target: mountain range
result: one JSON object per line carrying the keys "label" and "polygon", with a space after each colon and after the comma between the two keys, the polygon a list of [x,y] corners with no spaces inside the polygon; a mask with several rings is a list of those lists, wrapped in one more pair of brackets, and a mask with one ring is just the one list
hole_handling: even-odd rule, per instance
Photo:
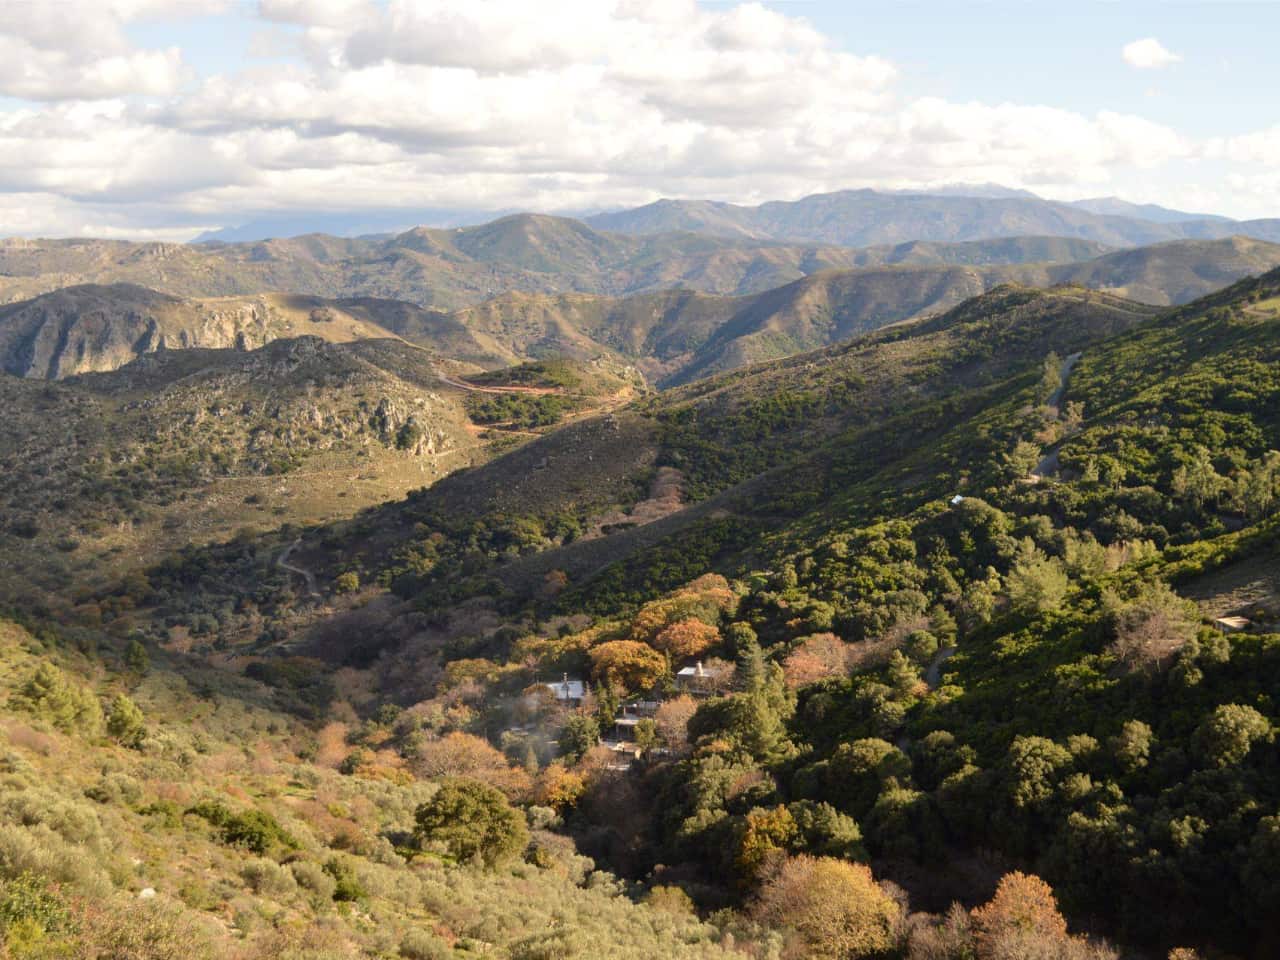
{"label": "mountain range", "polygon": [[[584,360],[599,356],[639,367],[650,382],[665,386],[826,345],[893,323],[939,311],[1006,283],[1038,288],[1074,284],[1157,305],[1181,304],[1248,275],[1280,265],[1280,245],[1236,237],[1217,241],[1180,241],[1109,253],[1081,262],[955,265],[939,260],[997,255],[999,251],[1052,253],[1060,248],[1057,241],[982,242],[960,245],[913,244],[893,251],[894,264],[823,270],[750,296],[721,296],[677,288],[622,297],[585,293],[507,293],[449,313],[405,301],[367,297],[337,299],[277,294],[190,299],[127,284],[75,286],[0,308],[0,369],[25,377],[56,378],[82,372],[113,369],[148,351],[186,347],[254,347],[284,336],[315,335],[332,342],[393,336],[433,349],[438,355],[486,370],[557,354]],[[548,245],[528,243],[529,233],[496,229],[465,239],[475,249],[501,248],[503,262],[548,266]],[[593,263],[592,231],[579,225],[554,252],[555,263]],[[314,239],[285,243],[289,250],[313,249],[320,258],[333,248]],[[412,238],[423,249],[440,241],[435,233],[419,231]],[[551,236],[564,240],[560,221],[551,221]]]}
{"label": "mountain range", "polygon": [[603,233],[571,219],[521,214],[473,227],[446,230],[420,227],[389,237],[344,238],[320,234],[250,243],[166,244],[95,240],[0,240],[0,300],[19,300],[73,284],[131,282],[184,297],[222,297],[272,291],[330,297],[377,297],[406,300],[441,309],[456,309],[511,290],[532,293],[585,292],[618,295],[679,287],[732,296],[758,292],[824,269],[891,264],[990,264],[1082,260],[1108,251],[1104,244],[1052,237],[1016,237],[966,244],[908,243],[858,250],[829,245],[789,244],[679,232],[650,237]]}
{"label": "mountain range", "polygon": [[872,190],[853,190],[808,196],[796,201],[772,201],[754,207],[709,201],[663,200],[638,208],[588,217],[587,222],[598,229],[641,236],[677,230],[789,243],[806,242],[859,246],[916,241],[954,242],[1026,235],[1069,237],[1120,246],[1134,246],[1178,239],[1214,239],[1238,234],[1271,241],[1280,240],[1280,219],[1235,221],[1214,217],[1174,218],[1182,215],[1159,208],[1153,211],[1115,201],[1087,201],[1077,204],[1058,203],[1031,196],[970,196],[884,193]]}

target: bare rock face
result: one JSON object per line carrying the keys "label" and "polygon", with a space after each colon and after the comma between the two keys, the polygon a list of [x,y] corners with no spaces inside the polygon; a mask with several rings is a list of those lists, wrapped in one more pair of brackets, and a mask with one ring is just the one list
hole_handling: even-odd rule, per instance
{"label": "bare rock face", "polygon": [[231,348],[250,352],[278,339],[310,336],[333,342],[393,336],[375,323],[342,312],[313,299],[270,295],[202,301],[183,299],[129,284],[72,286],[0,308],[0,370],[29,379],[61,379],[78,374],[115,370],[146,354],[164,350],[199,348]]}
{"label": "bare rock face", "polygon": [[448,433],[432,425],[436,418],[430,415],[430,400],[422,397],[405,397],[395,398],[384,396],[380,400],[368,423],[381,442],[389,446],[395,446],[414,457],[431,456],[455,446],[455,441]]}

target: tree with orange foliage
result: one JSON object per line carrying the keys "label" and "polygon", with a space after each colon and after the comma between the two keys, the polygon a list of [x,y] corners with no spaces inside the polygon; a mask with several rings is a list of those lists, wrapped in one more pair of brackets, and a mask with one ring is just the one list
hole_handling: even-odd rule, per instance
{"label": "tree with orange foliage", "polygon": [[575,805],[586,789],[586,782],[584,777],[578,773],[568,770],[561,762],[551,764],[542,771],[534,786],[534,799],[537,804],[554,808],[558,813],[563,813]]}
{"label": "tree with orange foliage", "polygon": [[694,619],[714,627],[724,614],[731,614],[736,609],[739,599],[723,576],[708,573],[671,594],[645,604],[637,613],[630,624],[630,636],[637,641],[652,642],[659,632],[668,626],[682,620]]}
{"label": "tree with orange foliage", "polygon": [[784,661],[784,674],[787,686],[793,689],[830,677],[843,676],[848,673],[850,646],[831,633],[820,633],[804,638]]}
{"label": "tree with orange foliage", "polygon": [[721,637],[717,628],[700,620],[694,619],[683,619],[669,625],[659,631],[653,641],[653,646],[669,655],[673,661],[684,661],[699,656],[720,643]]}
{"label": "tree with orange foliage", "polygon": [[613,687],[619,687],[628,691],[638,691],[652,688],[668,669],[667,661],[659,652],[645,644],[633,641],[620,640],[601,644],[589,651],[593,676]]}
{"label": "tree with orange foliage", "polygon": [[755,918],[766,925],[793,929],[809,946],[804,956],[817,960],[856,960],[881,955],[893,947],[900,910],[899,905],[881,889],[866,866],[832,858],[818,858],[802,855],[786,861],[761,890],[754,912]]}
{"label": "tree with orange foliage", "polygon": [[413,771],[417,776],[434,779],[448,777],[468,777],[492,784],[511,796],[521,794],[529,788],[529,778],[525,771],[510,766],[504,755],[482,738],[460,732],[453,732],[439,739],[427,741],[421,745],[418,756],[413,763]]}
{"label": "tree with orange foliage", "polygon": [[1052,888],[1039,877],[1012,871],[1002,878],[991,901],[972,911],[972,927],[979,960],[995,960],[1023,956],[1039,956],[1054,947],[1061,947],[1069,941],[1066,921],[1059,912]]}

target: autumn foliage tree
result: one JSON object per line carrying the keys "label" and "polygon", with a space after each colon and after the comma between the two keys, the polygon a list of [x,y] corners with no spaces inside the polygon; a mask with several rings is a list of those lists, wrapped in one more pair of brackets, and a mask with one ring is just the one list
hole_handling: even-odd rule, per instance
{"label": "autumn foliage tree", "polygon": [[1068,941],[1067,923],[1059,912],[1052,888],[1037,876],[1013,872],[1002,878],[991,901],[972,912],[973,934],[979,960],[1011,960],[1016,957],[1051,956],[1050,949]]}
{"label": "autumn foliage tree", "polygon": [[481,780],[498,787],[513,797],[527,789],[529,777],[524,770],[510,766],[505,756],[482,738],[461,732],[453,732],[439,739],[427,741],[421,745],[413,765],[413,772],[420,777],[432,779],[447,777],[469,777]]}
{"label": "autumn foliage tree", "polygon": [[844,676],[848,671],[850,646],[831,633],[820,633],[804,638],[787,657],[783,664],[787,687],[794,689],[830,677]]}
{"label": "autumn foliage tree", "polygon": [[663,628],[654,638],[653,646],[666,653],[675,661],[687,660],[701,655],[720,643],[721,637],[717,628],[700,620],[690,618],[678,621]]}
{"label": "autumn foliage tree", "polygon": [[752,884],[766,869],[771,861],[780,857],[795,841],[799,831],[795,819],[785,806],[778,806],[772,809],[756,809],[747,814],[742,827],[735,864],[741,881],[745,884]]}
{"label": "autumn foliage tree", "polygon": [[573,807],[586,790],[586,780],[581,774],[569,770],[561,763],[551,763],[540,773],[534,787],[534,801],[540,805],[551,807],[561,814]]}
{"label": "autumn foliage tree", "polygon": [[609,685],[631,691],[648,689],[655,685],[668,669],[667,661],[662,654],[645,644],[633,641],[622,640],[603,643],[589,651],[593,676]]}
{"label": "autumn foliage tree", "polygon": [[761,890],[754,912],[756,919],[768,925],[791,928],[808,946],[805,956],[818,960],[854,960],[882,955],[894,946],[894,932],[900,916],[899,905],[879,887],[867,866],[830,858],[802,855],[786,861]]}

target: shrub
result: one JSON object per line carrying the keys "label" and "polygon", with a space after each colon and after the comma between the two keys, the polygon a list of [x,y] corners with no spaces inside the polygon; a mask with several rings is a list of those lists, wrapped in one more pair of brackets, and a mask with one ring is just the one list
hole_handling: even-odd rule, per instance
{"label": "shrub", "polygon": [[118,805],[131,805],[139,802],[142,796],[142,787],[135,778],[123,773],[116,772],[103,775],[97,784],[85,789],[85,795],[91,799],[101,803],[112,803]]}
{"label": "shrub", "polygon": [[193,917],[177,906],[158,900],[119,899],[112,901],[99,901],[89,905],[80,919],[81,936],[78,956],[98,958],[118,958],[132,960],[211,960],[224,954],[216,945],[210,932],[198,926]]}
{"label": "shrub", "polygon": [[296,892],[297,884],[294,875],[287,869],[268,859],[261,858],[252,860],[241,868],[240,875],[255,893],[279,899],[288,897]]}
{"label": "shrub", "polygon": [[42,935],[59,933],[72,928],[71,913],[62,898],[49,890],[48,886],[30,873],[23,873],[14,879],[0,882],[0,943],[4,942],[15,927],[23,926],[31,934]]}
{"label": "shrub", "polygon": [[335,856],[326,861],[322,870],[334,880],[333,900],[343,902],[352,902],[365,899],[368,895],[364,887],[356,875],[354,867],[349,860]]}
{"label": "shrub", "polygon": [[695,910],[693,902],[687,893],[678,886],[660,885],[651,889],[646,897],[644,902],[653,909],[664,912],[686,917],[695,916]]}
{"label": "shrub", "polygon": [[407,960],[450,960],[454,955],[453,951],[446,943],[433,933],[420,929],[411,929],[405,933],[399,945],[399,954]]}
{"label": "shrub", "polygon": [[298,886],[303,888],[317,895],[322,900],[328,901],[333,899],[336,886],[334,879],[322,866],[312,861],[300,860],[290,864],[289,869]]}
{"label": "shrub", "polygon": [[71,886],[87,896],[106,896],[112,888],[111,882],[104,872],[99,858],[86,856],[84,847],[69,843],[46,826],[40,825],[27,828],[16,825],[0,823],[0,878],[15,879],[26,872],[60,884]]}
{"label": "shrub", "polygon": [[277,845],[290,849],[297,848],[297,841],[269,814],[254,808],[237,814],[217,800],[203,800],[189,808],[187,813],[201,817],[218,829],[220,838],[226,844],[243,847],[261,855]]}
{"label": "shrub", "polygon": [[129,697],[123,694],[119,694],[112,700],[107,717],[107,734],[124,746],[135,748],[140,746],[146,734],[143,713]]}

